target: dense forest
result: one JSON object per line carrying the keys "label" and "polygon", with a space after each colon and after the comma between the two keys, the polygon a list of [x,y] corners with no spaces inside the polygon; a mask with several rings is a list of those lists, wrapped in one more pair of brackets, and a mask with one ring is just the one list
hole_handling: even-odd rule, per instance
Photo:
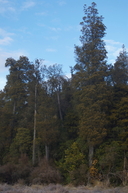
{"label": "dense forest", "polygon": [[0,92],[0,182],[15,183],[19,181],[24,181],[24,183],[40,183],[44,184],[51,183],[71,183],[76,185],[83,184],[93,184],[95,180],[100,181],[105,181],[109,184],[116,185],[128,185],[128,54],[124,45],[114,64],[109,64],[108,62],[104,39],[106,32],[106,27],[103,23],[103,17],[99,15],[96,5],[94,2],[89,6],[84,5],[84,16],[81,24],[80,46],[75,45],[74,50],[76,60],[76,64],[71,69],[71,78],[66,77],[63,72],[61,64],[54,64],[50,66],[44,65],[43,60],[36,59],[33,63],[25,56],[20,56],[18,60],[11,58],[7,58],[5,65],[9,70],[5,87]]}

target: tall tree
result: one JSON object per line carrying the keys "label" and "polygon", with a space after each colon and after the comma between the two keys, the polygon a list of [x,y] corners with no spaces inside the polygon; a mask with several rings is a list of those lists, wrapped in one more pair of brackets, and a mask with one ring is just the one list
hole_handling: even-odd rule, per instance
{"label": "tall tree", "polygon": [[86,141],[88,145],[89,153],[88,157],[89,159],[89,167],[91,167],[93,159],[94,149],[95,145],[99,144],[102,140],[106,133],[105,125],[106,121],[105,115],[106,101],[107,101],[106,92],[107,91],[105,79],[107,75],[106,73],[107,69],[106,58],[107,58],[106,53],[105,44],[103,40],[104,34],[105,36],[105,31],[106,27],[103,23],[103,17],[98,15],[98,11],[96,8],[96,4],[93,2],[91,6],[88,7],[84,4],[84,12],[85,16],[83,18],[83,22],[80,23],[82,27],[82,35],[80,36],[81,46],[75,46],[76,61],[76,65],[74,67],[75,72],[72,76],[73,85],[76,91],[74,96],[76,107],[79,117],[79,133]]}
{"label": "tall tree", "polygon": [[16,159],[16,162],[19,158],[19,157],[23,155],[24,154],[30,155],[31,143],[32,141],[30,133],[30,130],[26,128],[18,128],[17,131],[15,138],[14,137],[13,142],[10,147],[10,154],[13,159]]}
{"label": "tall tree", "polygon": [[40,101],[40,105],[38,117],[38,131],[40,138],[43,143],[45,147],[45,154],[47,161],[49,158],[49,148],[51,144],[56,141],[56,139],[58,131],[58,121],[59,119],[61,123],[63,120],[63,114],[61,102],[61,97],[62,85],[65,80],[62,75],[62,66],[57,64],[54,64],[54,65],[47,67],[45,66],[44,68],[46,79],[45,83],[42,84],[42,89]]}
{"label": "tall tree", "polygon": [[111,128],[113,135],[114,140],[116,140],[120,141],[121,146],[124,153],[124,160],[123,167],[125,171],[126,167],[127,166],[125,166],[128,159],[127,151],[128,149],[128,125],[128,82],[128,54],[123,44],[122,50],[116,60],[113,67],[112,72],[111,70],[112,76],[113,94],[113,108],[111,109],[110,120],[112,125]]}
{"label": "tall tree", "polygon": [[12,115],[10,122],[12,133],[12,137],[15,137],[13,136],[14,132],[14,128],[19,127],[20,127],[20,124],[23,117],[27,102],[27,98],[28,94],[27,92],[28,74],[29,69],[30,71],[31,65],[28,58],[24,56],[22,56],[17,60],[12,59],[14,58],[9,58],[6,60],[5,67],[9,67],[9,71],[10,73],[7,77],[7,83],[4,90],[5,92],[5,93],[6,106],[8,106],[8,111],[10,111]]}
{"label": "tall tree", "polygon": [[58,131],[58,121],[56,111],[56,109],[53,98],[50,96],[48,94],[43,88],[40,97],[40,105],[37,117],[37,125],[38,139],[41,145],[42,143],[45,148],[45,156],[48,162],[49,159],[50,149],[49,149],[51,145],[55,142],[56,142]]}
{"label": "tall tree", "polygon": [[112,78],[113,76],[113,84],[118,86],[121,85],[128,85],[128,54],[126,50],[124,44],[122,47],[122,51],[120,52],[118,57],[117,58],[115,63],[114,64]]}
{"label": "tall tree", "polygon": [[[32,65],[32,69],[29,73],[30,79],[28,85],[28,91],[29,91],[27,111],[27,117],[30,118],[30,122],[33,120],[33,124],[30,123],[30,124],[31,130],[33,126],[33,144],[32,161],[33,165],[35,164],[36,160],[36,149],[37,127],[37,114],[39,106],[40,101],[40,97],[39,96],[41,92],[41,84],[43,80],[42,62],[42,60],[36,59],[34,63],[30,64]],[[30,112],[31,110],[31,114]]]}
{"label": "tall tree", "polygon": [[12,115],[12,111],[10,111],[9,105],[6,104],[7,101],[6,100],[5,92],[1,91],[0,92],[0,164],[4,163],[3,162],[3,158],[5,162],[8,160],[4,159],[5,155],[6,157],[6,154],[9,150],[9,148],[11,144],[13,138],[12,137],[12,130],[11,123]]}
{"label": "tall tree", "polygon": [[40,86],[42,78],[41,75],[42,75],[41,66],[42,60],[35,60],[35,63],[31,62],[30,62],[28,58],[24,56],[21,56],[17,61],[12,58],[8,58],[6,61],[5,66],[10,68],[9,69],[10,73],[7,77],[7,84],[5,87],[6,98],[7,104],[10,108],[10,110],[12,113],[12,118],[10,119],[11,123],[12,137],[13,139],[15,136],[13,131],[15,131],[15,135],[16,133],[17,128],[26,128],[26,124],[28,129],[31,129],[31,136],[33,132],[33,151],[32,155],[33,159],[33,165],[35,162],[35,151],[36,131],[36,122],[38,103],[38,95],[40,91]]}
{"label": "tall tree", "polygon": [[64,81],[65,81],[65,79],[63,75],[62,68],[62,66],[58,64],[53,64],[55,65],[50,66],[47,68],[46,69],[46,74],[48,81],[47,79],[48,90],[49,94],[54,95],[56,95],[56,99],[57,103],[59,116],[61,121],[63,120],[63,116],[61,104],[60,94],[62,90],[62,86]]}

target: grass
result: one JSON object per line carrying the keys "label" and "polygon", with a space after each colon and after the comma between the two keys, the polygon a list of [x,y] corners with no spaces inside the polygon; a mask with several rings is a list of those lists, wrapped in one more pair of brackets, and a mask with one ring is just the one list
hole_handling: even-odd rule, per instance
{"label": "grass", "polygon": [[107,188],[105,188],[101,186],[90,187],[86,186],[72,187],[74,186],[64,186],[57,184],[58,185],[52,184],[50,184],[46,186],[40,185],[34,185],[28,186],[17,184],[13,185],[13,186],[6,184],[0,184],[0,193],[128,193],[128,186],[126,187]]}

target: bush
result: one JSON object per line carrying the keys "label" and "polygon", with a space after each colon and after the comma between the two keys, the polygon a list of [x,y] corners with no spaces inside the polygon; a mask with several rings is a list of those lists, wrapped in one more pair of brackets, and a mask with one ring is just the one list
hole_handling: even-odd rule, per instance
{"label": "bush", "polygon": [[88,173],[87,170],[88,170],[86,165],[84,164],[83,164],[79,166],[79,168],[72,171],[71,170],[69,174],[70,178],[70,183],[71,183],[76,186],[81,185],[86,185],[87,183],[88,178],[87,173]]}
{"label": "bush", "polygon": [[8,163],[2,166],[0,166],[0,181],[5,183],[9,183],[10,184],[15,183],[16,180],[14,176],[16,175],[14,175],[16,171],[16,165],[11,163]]}
{"label": "bush", "polygon": [[48,163],[46,159],[44,159],[40,162],[39,166],[35,167],[31,173],[30,176],[30,182],[33,184],[46,184],[53,183],[57,184],[55,183],[60,183],[61,179],[61,177],[59,171]]}
{"label": "bush", "polygon": [[18,164],[8,163],[2,166],[0,166],[0,181],[6,183],[10,184],[14,184],[14,183],[18,182],[19,179],[23,179],[25,183],[28,183],[28,178],[30,174],[31,169],[31,165],[29,164],[28,159],[26,155],[22,155],[20,159],[19,158],[19,162]]}

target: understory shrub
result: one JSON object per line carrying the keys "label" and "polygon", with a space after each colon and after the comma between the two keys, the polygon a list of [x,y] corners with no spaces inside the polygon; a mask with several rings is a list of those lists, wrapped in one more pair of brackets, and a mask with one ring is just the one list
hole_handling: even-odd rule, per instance
{"label": "understory shrub", "polygon": [[12,163],[8,163],[2,166],[0,166],[0,182],[11,184],[17,183],[19,180],[20,179],[24,180],[25,183],[28,183],[28,178],[30,174],[32,168],[30,163],[29,163],[28,159],[26,155],[22,155],[20,159],[19,158],[19,163],[17,164]]}
{"label": "understory shrub", "polygon": [[30,183],[33,184],[46,184],[53,183],[57,184],[55,183],[60,183],[61,181],[61,176],[59,171],[54,167],[50,165],[46,159],[43,159],[39,164],[38,166],[34,168],[30,175]]}

